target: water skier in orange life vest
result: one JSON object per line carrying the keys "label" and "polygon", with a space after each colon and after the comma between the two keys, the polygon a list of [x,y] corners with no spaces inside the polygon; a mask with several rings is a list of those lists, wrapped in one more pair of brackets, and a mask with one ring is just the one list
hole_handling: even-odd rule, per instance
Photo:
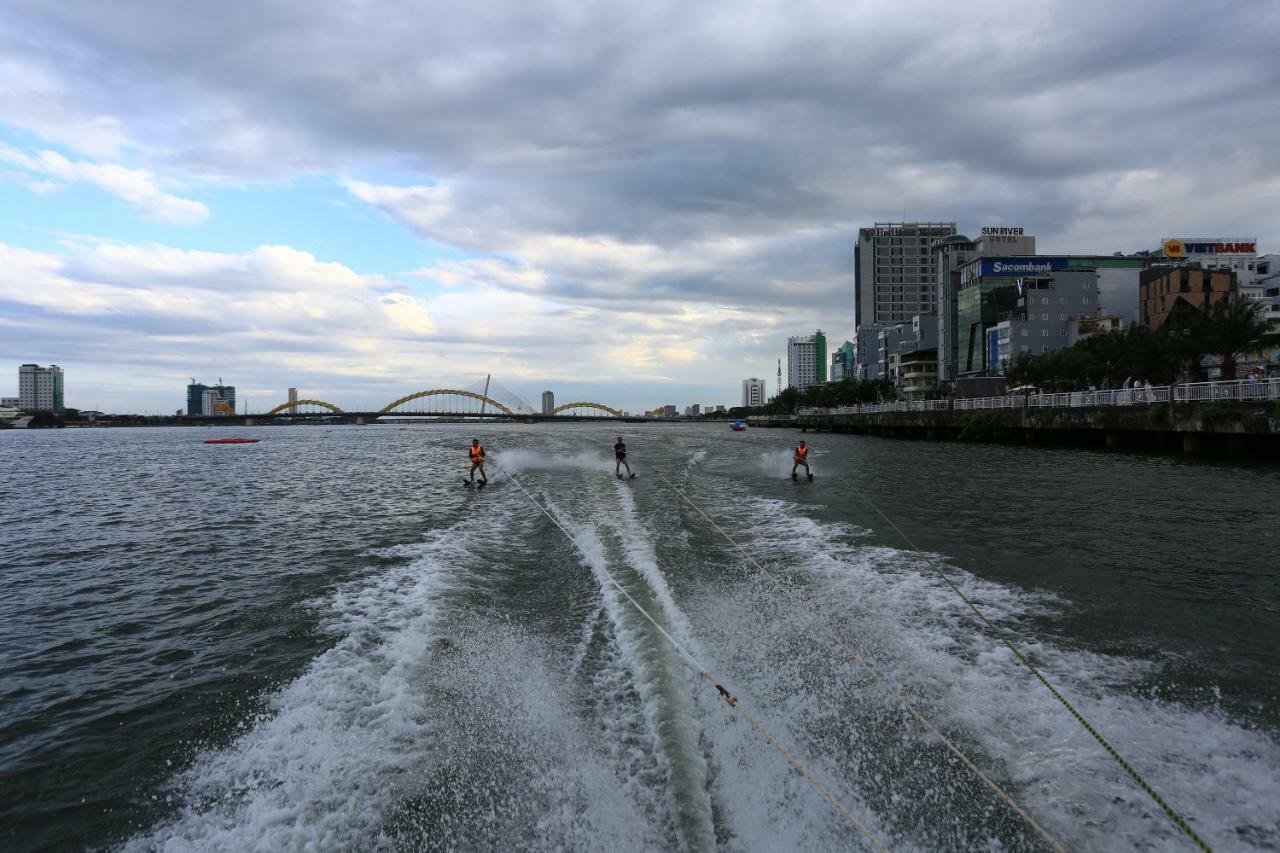
{"label": "water skier in orange life vest", "polygon": [[809,468],[808,459],[808,449],[805,442],[802,439],[794,449],[793,464],[793,468],[791,474],[792,479],[797,479],[796,469],[800,466],[805,468],[808,480],[812,480],[813,476]]}
{"label": "water skier in orange life vest", "polygon": [[478,439],[473,439],[472,445],[468,448],[471,465],[470,473],[468,479],[464,481],[468,485],[474,482],[476,469],[479,469],[481,478],[480,488],[487,484],[487,478],[484,467],[485,459],[485,452]]}

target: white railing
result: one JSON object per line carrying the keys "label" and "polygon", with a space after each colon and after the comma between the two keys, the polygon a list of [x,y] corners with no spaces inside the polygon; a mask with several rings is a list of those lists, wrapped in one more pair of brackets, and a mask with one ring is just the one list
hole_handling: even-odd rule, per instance
{"label": "white railing", "polygon": [[[1034,394],[1027,395],[1019,394],[969,399],[898,401],[827,408],[809,407],[800,409],[798,415],[835,415],[958,410],[962,411],[1028,408],[1074,408],[1160,404],[1169,402],[1256,401],[1280,400],[1280,377],[1264,380],[1251,379],[1177,384],[1170,386],[1149,386],[1134,388]],[[788,416],[771,416],[782,419]]]}

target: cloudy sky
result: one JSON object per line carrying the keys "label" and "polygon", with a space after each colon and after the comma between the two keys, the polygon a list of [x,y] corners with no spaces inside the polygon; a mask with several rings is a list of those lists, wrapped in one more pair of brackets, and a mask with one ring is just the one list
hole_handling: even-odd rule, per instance
{"label": "cloudy sky", "polygon": [[852,247],[858,225],[901,219],[955,219],[963,232],[1001,223],[1027,226],[1044,252],[1130,252],[1172,235],[1258,237],[1261,251],[1280,251],[1280,2],[814,2],[810,3],[374,2],[355,0],[192,3],[13,0],[0,6],[0,365],[0,395],[16,393],[18,362],[60,363],[67,371],[67,405],[125,411],[179,409],[188,377],[226,380],[257,410],[283,400],[288,386],[348,408],[371,408],[419,388],[469,385],[488,372],[529,400],[545,389],[634,409],[662,403],[737,403],[743,376],[772,376],[788,335],[824,328],[837,344],[853,331]]}

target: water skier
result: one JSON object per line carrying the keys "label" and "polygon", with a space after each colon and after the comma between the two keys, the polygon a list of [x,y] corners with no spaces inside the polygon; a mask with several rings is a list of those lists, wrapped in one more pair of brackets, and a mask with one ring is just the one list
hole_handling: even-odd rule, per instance
{"label": "water skier", "polygon": [[794,449],[793,464],[793,468],[791,474],[792,480],[797,479],[796,469],[802,465],[805,469],[808,480],[813,480],[813,475],[810,470],[808,460],[808,449],[805,441],[801,440]]}
{"label": "water skier", "polygon": [[621,467],[625,465],[629,478],[635,478],[636,475],[631,471],[628,460],[626,446],[622,437],[618,436],[614,446],[615,456],[615,474],[617,478],[622,479]]}
{"label": "water skier", "polygon": [[481,478],[480,486],[482,487],[487,484],[487,478],[484,467],[485,461],[485,451],[478,439],[473,439],[473,441],[468,449],[471,466],[469,476],[464,482],[469,485],[474,482],[476,470],[479,470]]}

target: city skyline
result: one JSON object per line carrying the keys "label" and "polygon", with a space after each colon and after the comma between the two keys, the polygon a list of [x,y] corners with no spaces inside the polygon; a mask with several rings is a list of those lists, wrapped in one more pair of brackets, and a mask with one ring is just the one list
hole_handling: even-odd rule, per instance
{"label": "city skyline", "polygon": [[[1280,11],[1259,2],[1167,16],[1162,5],[1051,4],[1009,15],[983,6],[874,4],[815,12],[766,3],[731,19],[705,8],[568,10],[497,4],[464,16],[387,11],[384,20],[351,29],[341,10],[278,2],[264,15],[235,20],[213,9],[16,4],[0,12],[0,42],[8,59],[0,102],[0,360],[60,365],[68,372],[67,405],[111,411],[176,411],[189,378],[227,377],[252,404],[276,405],[296,386],[350,406],[375,405],[422,387],[466,387],[489,372],[531,401],[544,390],[641,412],[660,400],[736,400],[744,376],[772,377],[789,337],[825,328],[834,347],[854,334],[853,248],[860,228],[891,221],[955,221],[960,234],[1007,223],[1037,234],[1040,253],[1106,254],[1156,248],[1165,235],[1248,235],[1266,252],[1280,248],[1273,68],[1263,61],[1280,29]],[[1161,45],[1136,21],[1161,21]]]}

